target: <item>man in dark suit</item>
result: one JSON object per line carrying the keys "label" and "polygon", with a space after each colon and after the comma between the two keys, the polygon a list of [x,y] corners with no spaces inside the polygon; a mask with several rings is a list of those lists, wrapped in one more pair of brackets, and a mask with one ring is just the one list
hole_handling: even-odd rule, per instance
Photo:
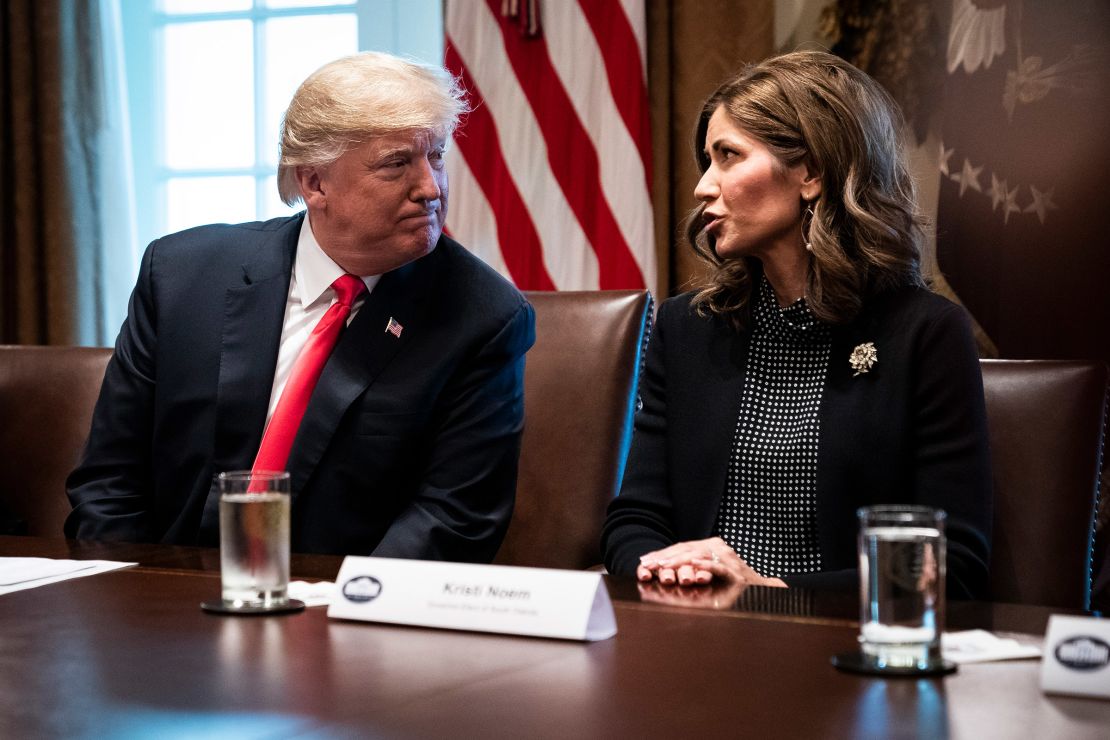
{"label": "man in dark suit", "polygon": [[217,473],[260,465],[268,425],[281,415],[282,393],[298,373],[297,361],[320,317],[336,302],[339,282],[349,279],[361,292],[311,391],[286,460],[293,492],[292,541],[293,551],[488,562],[496,553],[511,517],[523,413],[523,356],[534,340],[534,311],[512,286],[442,232],[448,193],[443,150],[465,106],[461,90],[449,73],[373,52],[326,64],[299,87],[283,121],[279,190],[286,203],[304,202],[307,212],[262,223],[204,226],[161,238],[148,247],[94,414],[88,446],[66,485],[74,508],[64,526],[67,537],[193,544],[218,543]]}

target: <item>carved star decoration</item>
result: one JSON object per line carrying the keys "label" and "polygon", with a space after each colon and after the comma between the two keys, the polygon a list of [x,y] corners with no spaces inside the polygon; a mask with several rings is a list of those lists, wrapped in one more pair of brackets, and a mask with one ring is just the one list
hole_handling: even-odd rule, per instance
{"label": "carved star decoration", "polygon": [[1003,205],[1004,217],[1004,225],[1008,223],[1008,218],[1011,213],[1020,213],[1022,209],[1018,205],[1016,201],[1019,186],[1015,186],[1012,190],[1006,192]]}
{"label": "carved star decoration", "polygon": [[945,176],[949,176],[949,161],[954,152],[954,148],[946,148],[942,142],[940,145],[940,152],[939,171]]}
{"label": "carved star decoration", "polygon": [[1043,192],[1039,190],[1034,186],[1030,186],[1033,201],[1029,205],[1025,207],[1024,212],[1028,213],[1032,212],[1037,214],[1039,220],[1042,225],[1044,224],[1046,215],[1049,210],[1057,210],[1058,208],[1052,199],[1055,188],[1051,188]]}
{"label": "carved star decoration", "polygon": [[1005,201],[1007,189],[1007,183],[1005,179],[999,180],[995,174],[991,172],[991,185],[986,194],[990,196],[992,203],[992,212],[996,211],[999,205],[1002,205]]}
{"label": "carved star decoration", "polygon": [[959,196],[962,197],[966,190],[970,188],[978,192],[982,193],[982,188],[978,179],[984,166],[973,167],[967,158],[965,158],[961,172],[950,176],[950,179],[960,184],[959,192]]}

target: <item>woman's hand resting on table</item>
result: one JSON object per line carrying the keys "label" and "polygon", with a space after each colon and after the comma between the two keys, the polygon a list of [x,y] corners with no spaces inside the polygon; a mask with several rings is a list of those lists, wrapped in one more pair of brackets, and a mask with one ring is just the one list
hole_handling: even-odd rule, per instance
{"label": "woman's hand resting on table", "polygon": [[765,578],[752,569],[720,536],[703,540],[680,542],[663,549],[648,553],[641,557],[637,572],[638,580],[644,582],[656,580],[663,584],[702,585],[717,582],[733,584],[787,587],[780,578]]}

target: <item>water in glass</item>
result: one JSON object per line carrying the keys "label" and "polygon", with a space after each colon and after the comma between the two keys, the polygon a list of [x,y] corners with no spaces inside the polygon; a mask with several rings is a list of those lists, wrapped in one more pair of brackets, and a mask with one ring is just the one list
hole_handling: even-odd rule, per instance
{"label": "water in glass", "polygon": [[864,655],[870,657],[878,667],[923,668],[940,659],[940,635],[943,628],[944,600],[944,540],[942,526],[918,526],[912,522],[904,522],[899,526],[878,522],[876,526],[863,526],[860,531],[861,617],[860,643]]}
{"label": "water in glass", "polygon": [[284,604],[288,599],[289,562],[290,500],[288,494],[273,492],[223,494],[220,500],[220,517],[222,597],[226,605],[233,607],[269,607]]}

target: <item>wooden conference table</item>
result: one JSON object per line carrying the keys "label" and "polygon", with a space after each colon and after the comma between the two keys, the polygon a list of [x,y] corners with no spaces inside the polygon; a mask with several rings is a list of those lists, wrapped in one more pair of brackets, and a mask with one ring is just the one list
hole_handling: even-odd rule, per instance
{"label": "wooden conference table", "polygon": [[[857,628],[854,599],[811,593],[751,588],[730,611],[683,608],[645,600],[632,580],[608,578],[619,630],[615,638],[592,644],[328,620],[323,607],[288,616],[226,617],[203,614],[198,603],[219,595],[218,551],[146,545],[102,545],[36,538],[0,537],[0,555],[138,561],[140,566],[0,596],[0,737],[488,737],[622,738],[627,737],[966,737],[1105,738],[1110,736],[1110,701],[1044,696],[1040,691],[1038,661],[967,665],[944,679],[881,679],[841,674],[829,665],[829,655],[853,648]],[[1036,607],[956,603],[949,606],[949,626],[1042,634],[1050,611]],[[293,556],[293,577],[334,579],[341,559],[321,556]]]}

